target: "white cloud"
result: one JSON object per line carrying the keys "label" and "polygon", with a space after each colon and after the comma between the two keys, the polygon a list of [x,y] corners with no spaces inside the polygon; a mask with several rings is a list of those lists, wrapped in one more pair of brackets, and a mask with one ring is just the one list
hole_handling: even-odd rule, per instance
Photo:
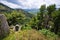
{"label": "white cloud", "polygon": [[56,7],[59,8],[60,8],[59,4],[60,6],[60,0],[47,0],[49,1],[46,0],[46,5],[48,6],[52,4],[56,4]]}
{"label": "white cloud", "polygon": [[[60,0],[17,0],[17,2],[22,4],[25,8],[40,8],[41,5],[46,4],[46,6],[48,6],[52,4],[60,5]],[[58,7],[58,6],[57,5],[57,7]]]}
{"label": "white cloud", "polygon": [[24,7],[31,8],[38,8],[43,4],[45,4],[43,0],[25,0],[27,1],[23,0],[16,0],[24,6]]}
{"label": "white cloud", "polygon": [[22,7],[16,4],[11,3],[6,1],[0,1],[2,3],[12,8],[22,8]]}
{"label": "white cloud", "polygon": [[[7,1],[4,2],[5,4],[13,8],[19,8],[26,9],[37,8],[35,9],[40,8],[41,5],[46,4],[48,6],[52,4],[60,5],[60,0],[13,0],[17,2],[15,3],[19,3],[17,5],[12,3],[8,3]],[[5,3],[5,2],[6,2],[7,3]],[[21,7],[21,5],[22,5],[22,6]],[[58,7],[58,6],[57,5],[57,7]]]}
{"label": "white cloud", "polygon": [[60,0],[47,0],[49,1],[45,0],[47,6],[53,4],[59,5],[60,4]]}

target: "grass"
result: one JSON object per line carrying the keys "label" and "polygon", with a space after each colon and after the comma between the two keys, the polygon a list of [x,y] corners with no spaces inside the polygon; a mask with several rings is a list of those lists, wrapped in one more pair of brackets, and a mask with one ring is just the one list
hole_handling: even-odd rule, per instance
{"label": "grass", "polygon": [[12,29],[9,35],[9,36],[6,37],[2,40],[58,40],[53,38],[56,38],[54,36],[49,38],[50,37],[45,36],[42,32],[34,30],[24,30],[16,32],[15,33]]}

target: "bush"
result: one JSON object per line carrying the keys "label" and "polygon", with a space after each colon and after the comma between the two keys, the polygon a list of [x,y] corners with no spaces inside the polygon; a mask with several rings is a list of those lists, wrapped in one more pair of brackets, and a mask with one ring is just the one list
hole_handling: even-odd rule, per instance
{"label": "bush", "polygon": [[30,30],[33,29],[29,26],[25,26],[23,25],[21,29],[22,30]]}
{"label": "bush", "polygon": [[44,29],[38,31],[40,32],[47,37],[52,40],[56,40],[57,36],[56,34],[48,30]]}

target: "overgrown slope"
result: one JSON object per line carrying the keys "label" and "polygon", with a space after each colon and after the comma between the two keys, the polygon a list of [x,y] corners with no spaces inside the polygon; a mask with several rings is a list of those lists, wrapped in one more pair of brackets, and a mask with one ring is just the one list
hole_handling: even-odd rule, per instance
{"label": "overgrown slope", "polygon": [[[50,37],[50,38],[44,35],[42,35],[44,34],[40,32],[35,30],[25,30],[17,32],[11,31],[10,35],[3,39],[4,40],[58,40],[56,39],[57,37],[56,36]],[[48,36],[49,36],[49,35],[48,34]]]}

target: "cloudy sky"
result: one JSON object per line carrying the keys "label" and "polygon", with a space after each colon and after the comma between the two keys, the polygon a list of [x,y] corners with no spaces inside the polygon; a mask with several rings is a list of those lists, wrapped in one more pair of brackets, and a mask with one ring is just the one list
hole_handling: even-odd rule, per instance
{"label": "cloudy sky", "polygon": [[35,8],[36,9],[40,8],[41,5],[46,4],[46,6],[48,6],[52,4],[56,4],[58,8],[59,6],[60,8],[60,0],[0,0],[0,3],[2,3],[12,8],[18,8],[27,9],[31,9]]}

